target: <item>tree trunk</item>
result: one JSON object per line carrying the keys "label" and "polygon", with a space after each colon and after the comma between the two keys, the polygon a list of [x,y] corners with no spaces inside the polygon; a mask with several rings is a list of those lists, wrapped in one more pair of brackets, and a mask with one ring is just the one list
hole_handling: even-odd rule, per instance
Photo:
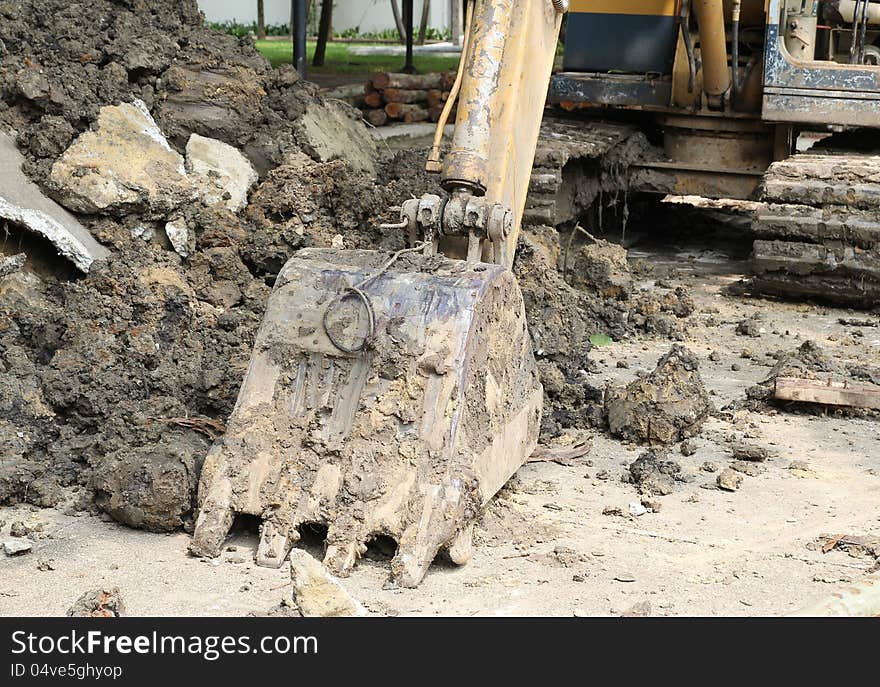
{"label": "tree trunk", "polygon": [[323,66],[325,61],[326,45],[329,40],[332,28],[332,24],[333,0],[322,0],[321,11],[319,23],[317,41],[313,61],[313,66]]}
{"label": "tree trunk", "polygon": [[266,39],[265,14],[265,0],[257,0],[257,38],[261,40]]}
{"label": "tree trunk", "polygon": [[396,0],[390,0],[395,23],[400,38],[400,42],[404,44],[406,43],[406,29],[404,25],[400,9]]}
{"label": "tree trunk", "polygon": [[430,13],[430,7],[431,3],[430,0],[423,0],[421,20],[419,32],[418,43],[420,45],[424,45],[426,41],[427,32]]}

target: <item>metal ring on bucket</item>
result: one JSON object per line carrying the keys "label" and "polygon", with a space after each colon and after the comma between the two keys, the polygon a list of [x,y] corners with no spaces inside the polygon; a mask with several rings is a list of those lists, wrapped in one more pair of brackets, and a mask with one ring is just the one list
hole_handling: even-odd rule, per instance
{"label": "metal ring on bucket", "polygon": [[[375,331],[375,314],[372,303],[368,295],[361,290],[355,287],[347,287],[342,293],[330,302],[324,312],[322,320],[323,327],[331,343],[338,349],[346,353],[356,353],[365,350],[368,344],[373,338]],[[335,305],[341,305],[345,299],[353,296],[359,298],[363,304],[367,312],[368,320],[368,331],[359,346],[353,347],[346,346],[336,339],[333,336],[328,325],[328,316]]]}

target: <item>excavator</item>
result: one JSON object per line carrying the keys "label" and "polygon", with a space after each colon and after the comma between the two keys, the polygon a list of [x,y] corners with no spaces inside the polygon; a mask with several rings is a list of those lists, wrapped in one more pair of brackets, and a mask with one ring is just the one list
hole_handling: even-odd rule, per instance
{"label": "excavator", "polygon": [[[647,143],[627,163],[624,183],[629,190],[658,194],[696,194],[710,198],[761,199],[765,243],[782,245],[792,238],[843,257],[827,273],[825,288],[842,287],[840,267],[857,252],[876,256],[877,228],[871,210],[880,198],[872,178],[878,161],[868,154],[833,149],[795,153],[799,133],[814,130],[820,136],[880,124],[880,69],[875,41],[880,32],[880,2],[841,0],[469,0],[460,67],[427,158],[426,170],[439,176],[437,191],[401,203],[399,221],[383,227],[407,237],[408,247],[395,252],[314,248],[298,251],[278,274],[226,434],[209,451],[200,480],[198,517],[189,551],[198,556],[218,556],[237,515],[257,516],[261,521],[256,561],[278,568],[307,526],[326,527],[325,566],[340,577],[349,574],[370,543],[385,537],[397,544],[390,566],[390,586],[417,587],[439,552],[462,565],[472,556],[474,523],[485,506],[532,453],[538,441],[543,394],[526,322],[523,297],[511,270],[523,218],[530,213],[552,224],[575,205],[570,183],[586,184],[584,175],[603,166],[595,160],[636,135]],[[543,119],[548,96],[565,114],[561,134]],[[443,132],[455,101],[458,109],[450,144],[443,146]],[[564,17],[565,41],[562,70],[552,77]]]}

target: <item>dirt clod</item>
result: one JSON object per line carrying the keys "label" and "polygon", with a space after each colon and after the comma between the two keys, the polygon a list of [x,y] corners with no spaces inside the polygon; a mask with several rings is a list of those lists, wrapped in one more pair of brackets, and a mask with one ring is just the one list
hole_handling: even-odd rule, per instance
{"label": "dirt clod", "polygon": [[682,470],[680,464],[675,461],[668,459],[668,454],[664,451],[650,450],[641,454],[629,467],[629,478],[637,487],[641,494],[662,496],[672,493],[676,481],[681,479]]}
{"label": "dirt clod", "polygon": [[103,617],[122,617],[126,615],[125,607],[118,587],[94,589],[86,592],[69,608],[66,614],[69,617],[90,617],[94,618]]}
{"label": "dirt clod", "polygon": [[745,443],[741,443],[734,447],[733,452],[733,459],[744,461],[761,462],[765,461],[770,457],[770,452],[766,447]]}
{"label": "dirt clod", "polygon": [[716,483],[719,488],[726,491],[735,491],[739,489],[742,483],[743,479],[741,474],[731,468],[726,468],[716,477]]}
{"label": "dirt clod", "polygon": [[654,371],[637,379],[625,388],[611,388],[606,393],[605,405],[611,434],[631,441],[668,444],[695,435],[714,408],[699,375],[698,362],[694,354],[680,345],[674,345],[670,351],[660,359]]}

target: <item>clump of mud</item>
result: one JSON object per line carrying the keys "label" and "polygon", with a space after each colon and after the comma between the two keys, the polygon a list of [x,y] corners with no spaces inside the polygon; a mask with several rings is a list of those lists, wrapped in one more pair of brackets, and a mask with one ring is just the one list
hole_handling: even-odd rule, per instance
{"label": "clump of mud", "polygon": [[640,494],[648,496],[661,496],[671,494],[675,486],[675,482],[685,480],[680,464],[674,460],[670,460],[665,450],[652,450],[644,451],[629,467],[629,481],[636,486]]}
{"label": "clump of mud", "polygon": [[89,617],[93,618],[122,617],[126,615],[125,606],[118,587],[94,589],[85,593],[69,608],[66,614],[69,617]]}
{"label": "clump of mud", "polygon": [[670,351],[659,360],[655,370],[635,380],[624,388],[609,388],[606,394],[605,405],[610,433],[627,441],[668,444],[696,435],[704,422],[714,408],[699,374],[698,358],[685,347],[675,344]]}

